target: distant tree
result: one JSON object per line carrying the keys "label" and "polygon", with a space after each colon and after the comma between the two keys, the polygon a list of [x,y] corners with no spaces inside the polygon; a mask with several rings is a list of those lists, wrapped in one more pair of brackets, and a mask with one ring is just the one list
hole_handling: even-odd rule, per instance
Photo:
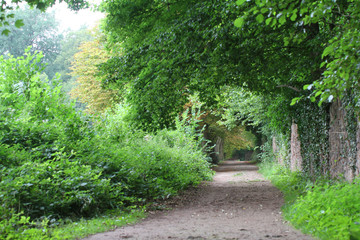
{"label": "distant tree", "polygon": [[[31,45],[31,52],[40,51],[45,55],[41,62],[49,65],[44,72],[49,76],[50,79],[54,77],[55,73],[51,66],[60,51],[60,42],[62,37],[58,32],[58,23],[56,20],[54,12],[50,12],[42,13],[41,10],[26,8],[16,10],[11,12],[11,14],[15,14],[16,18],[20,18],[23,20],[24,26],[20,28],[16,28],[14,25],[6,26],[10,31],[8,35],[0,35],[0,54],[4,55],[9,54],[13,55],[15,57],[21,57],[24,53],[24,49]],[[0,31],[6,28],[4,27],[0,27]]]}
{"label": "distant tree", "polygon": [[47,66],[52,68],[52,72],[56,72],[60,73],[63,84],[67,85],[71,84],[74,80],[70,73],[71,73],[71,64],[74,60],[74,56],[77,52],[81,51],[79,48],[82,43],[92,40],[94,38],[91,33],[91,31],[84,28],[79,30],[66,33],[60,44],[60,51],[56,58],[51,66]]}
{"label": "distant tree", "polygon": [[73,72],[70,74],[76,78],[76,85],[70,92],[71,96],[81,102],[86,104],[86,111],[93,114],[102,112],[111,106],[117,99],[116,91],[102,88],[102,83],[103,77],[99,76],[98,65],[105,62],[109,59],[109,54],[104,47],[104,41],[100,38],[104,37],[97,31],[93,32],[94,40],[82,43],[80,47],[80,52],[75,54],[71,69]]}
{"label": "distant tree", "polygon": [[[55,0],[49,0],[45,1],[39,0],[14,0],[6,1],[2,0],[0,7],[0,27],[5,27],[1,29],[1,35],[7,35],[11,32],[10,27],[14,26],[18,28],[22,27],[24,24],[23,19],[19,18],[16,15],[16,12],[8,13],[18,7],[20,3],[27,3],[31,8],[35,8],[43,12],[49,7],[53,6],[57,1]],[[85,8],[89,6],[88,2],[85,0],[60,0],[57,2],[66,2],[69,8],[76,11]],[[16,21],[12,21],[15,17],[17,17]]]}

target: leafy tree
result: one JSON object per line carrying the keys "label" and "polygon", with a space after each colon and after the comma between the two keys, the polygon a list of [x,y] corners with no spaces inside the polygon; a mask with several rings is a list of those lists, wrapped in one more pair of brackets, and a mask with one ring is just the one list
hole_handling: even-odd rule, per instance
{"label": "leafy tree", "polygon": [[[54,0],[43,1],[39,0],[14,0],[8,1],[2,0],[0,8],[0,27],[6,27],[1,31],[1,35],[7,35],[11,32],[7,26],[14,25],[18,28],[22,27],[24,24],[22,19],[17,19],[13,24],[11,19],[14,19],[15,15],[14,13],[8,13],[16,8],[21,3],[27,3],[31,8],[35,8],[43,12],[49,7],[53,6],[57,2]],[[84,0],[64,0],[67,4],[69,8],[73,10],[77,10],[88,7],[88,2]],[[63,3],[63,0],[58,1]]]}
{"label": "leafy tree", "polygon": [[71,64],[74,60],[74,55],[80,51],[79,46],[84,42],[92,40],[93,38],[90,31],[84,28],[80,29],[81,30],[66,33],[63,39],[60,44],[61,49],[54,62],[48,67],[52,68],[51,72],[59,72],[63,86],[62,90],[68,94],[74,86],[76,79],[76,77],[71,76]]}
{"label": "leafy tree", "polygon": [[103,67],[104,72],[108,74],[105,83],[116,82],[120,87],[129,82],[131,87],[129,100],[137,107],[138,118],[143,126],[150,128],[159,128],[170,125],[174,117],[181,109],[189,94],[199,91],[201,100],[212,106],[221,92],[220,85],[239,86],[251,91],[274,96],[280,94],[289,99],[300,96],[303,85],[317,80],[319,75],[318,66],[321,61],[322,46],[318,44],[318,38],[310,38],[306,43],[296,42],[290,46],[284,45],[284,36],[289,30],[281,28],[276,29],[264,24],[260,26],[255,18],[250,19],[241,31],[234,26],[233,22],[241,12],[247,10],[230,1],[136,1],[105,1],[103,6],[107,14],[107,23],[106,28],[111,44],[122,42],[124,48],[123,55],[111,58]]}
{"label": "leafy tree", "polygon": [[[313,54],[314,58],[313,75],[311,84],[305,85],[304,89],[311,90],[310,98],[313,102],[317,97],[321,103],[339,97],[343,97],[346,92],[351,91],[359,92],[358,78],[359,72],[359,55],[358,50],[360,46],[359,28],[360,24],[358,20],[360,17],[360,1],[346,0],[340,1],[334,0],[300,1],[288,0],[278,3],[267,1],[262,1],[248,2],[244,0],[238,0],[237,2],[244,10],[239,18],[235,20],[235,25],[239,27],[244,31],[250,26],[255,27],[257,29],[267,27],[274,32],[278,32],[282,31],[283,46],[289,48],[300,45],[305,50],[307,45],[313,46],[314,51]],[[258,37],[264,37],[264,32],[260,31]]]}
{"label": "leafy tree", "polygon": [[105,89],[102,88],[102,77],[98,75],[98,65],[109,59],[109,54],[104,48],[104,42],[101,34],[96,30],[93,34],[94,40],[82,43],[80,46],[80,52],[75,54],[71,69],[73,71],[71,75],[77,78],[76,83],[77,84],[70,92],[71,96],[78,99],[82,103],[87,104],[87,111],[91,113],[97,113],[105,111],[109,107],[116,101],[116,91]]}
{"label": "leafy tree", "polygon": [[[51,78],[55,77],[55,72],[53,70],[52,64],[60,51],[60,42],[62,37],[58,32],[58,22],[56,21],[54,12],[48,13],[42,13],[40,10],[27,8],[22,9],[18,9],[12,12],[17,18],[21,18],[25,24],[22,28],[17,28],[14,26],[6,26],[10,29],[10,33],[6,36],[4,35],[0,35],[0,54],[5,55],[10,54],[15,57],[19,57],[23,55],[25,50],[28,46],[32,46],[31,50],[34,54],[35,51],[42,51],[44,56],[41,62],[48,64],[48,66],[45,72]],[[0,30],[5,29],[3,26]]]}
{"label": "leafy tree", "polygon": [[[215,18],[209,3],[193,1],[170,1],[166,2],[160,1],[118,1],[114,2],[108,1],[103,6],[107,13],[107,21],[106,30],[109,36],[111,47],[117,43],[122,42],[124,50],[122,55],[111,58],[102,69],[108,74],[106,83],[116,82],[120,88],[130,83],[130,89],[129,100],[134,106],[138,115],[138,120],[142,126],[151,129],[163,128],[172,124],[173,120],[182,109],[183,105],[187,102],[187,96],[200,88],[204,79],[210,80],[205,84],[208,88],[207,93],[213,95],[217,90],[215,83],[219,78],[211,82],[216,67],[209,56],[216,47],[216,43],[211,44],[210,38],[219,31],[214,27],[223,21],[219,18]],[[231,29],[226,33],[220,33],[219,39],[225,36]],[[230,9],[230,4],[226,3],[225,9]],[[199,75],[207,75],[203,78]]]}

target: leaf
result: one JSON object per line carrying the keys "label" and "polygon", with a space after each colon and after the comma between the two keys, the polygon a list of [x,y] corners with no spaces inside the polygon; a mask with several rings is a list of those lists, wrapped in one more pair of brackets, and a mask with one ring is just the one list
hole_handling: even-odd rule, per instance
{"label": "leaf", "polygon": [[10,32],[10,30],[8,29],[6,29],[2,31],[1,34],[2,35],[8,36]]}
{"label": "leaf", "polygon": [[297,14],[295,13],[293,13],[290,19],[291,21],[295,21],[297,17]]}
{"label": "leaf", "polygon": [[318,91],[315,93],[315,97],[316,97],[322,94],[322,91]]}
{"label": "leaf", "polygon": [[331,46],[326,47],[323,52],[322,57],[322,58],[330,54],[334,49],[333,45],[329,45]]}
{"label": "leaf", "polygon": [[327,61],[325,61],[320,64],[320,68],[324,67],[327,63]]}
{"label": "leaf", "polygon": [[256,20],[257,22],[262,23],[264,20],[264,16],[262,14],[258,14],[260,15],[257,15]]}
{"label": "leaf", "polygon": [[296,97],[298,98],[293,98],[290,104],[290,106],[292,106],[296,104],[296,102],[297,104],[300,99],[300,97]]}
{"label": "leaf", "polygon": [[261,11],[261,13],[265,13],[269,11],[267,8],[262,8]]}
{"label": "leaf", "polygon": [[272,18],[271,28],[272,27],[274,27],[277,23],[277,19],[276,18]]}
{"label": "leaf", "polygon": [[243,28],[241,27],[243,26],[245,21],[244,17],[239,17],[241,18],[237,18],[234,23],[235,26],[239,28]]}
{"label": "leaf", "polygon": [[286,19],[285,15],[282,15],[279,20],[279,22],[282,26],[286,21]]}
{"label": "leaf", "polygon": [[273,18],[267,18],[265,22],[267,24],[265,25],[269,25],[272,19]]}
{"label": "leaf", "polygon": [[236,4],[240,6],[241,5],[247,1],[245,0],[237,0],[236,3]]}
{"label": "leaf", "polygon": [[45,10],[46,6],[46,4],[42,2],[38,2],[36,6],[36,8],[41,10]]}
{"label": "leaf", "polygon": [[22,19],[18,19],[17,21],[16,19],[15,26],[18,28],[22,28],[20,27],[24,26],[23,20]]}
{"label": "leaf", "polygon": [[288,46],[290,42],[289,37],[284,37],[284,46]]}

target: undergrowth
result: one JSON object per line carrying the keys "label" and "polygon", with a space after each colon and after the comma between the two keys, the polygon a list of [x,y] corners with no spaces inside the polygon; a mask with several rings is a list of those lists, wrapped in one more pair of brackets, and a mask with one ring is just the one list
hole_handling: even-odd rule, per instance
{"label": "undergrowth", "polygon": [[122,216],[133,209],[140,209],[157,199],[165,199],[192,185],[197,185],[202,181],[211,179],[213,173],[210,169],[209,158],[205,155],[201,131],[197,127],[197,112],[185,113],[177,119],[175,129],[167,129],[154,133],[147,133],[137,129],[128,120],[133,113],[131,106],[123,104],[110,111],[96,117],[88,116],[76,111],[73,103],[69,103],[61,90],[61,85],[54,80],[46,82],[40,78],[41,66],[41,54],[32,55],[28,48],[24,57],[14,58],[10,56],[6,59],[0,56],[0,239],[44,239],[53,238],[70,239],[79,233],[72,234],[62,223],[71,222],[73,226],[83,226],[88,229],[88,234],[93,233],[89,224],[98,222],[98,225],[115,226],[120,216],[108,215],[109,210],[117,212]]}
{"label": "undergrowth", "polygon": [[299,172],[292,172],[288,169],[282,166],[272,163],[267,162],[260,164],[260,172],[272,181],[273,184],[283,192],[286,204],[283,209],[285,219],[291,222],[295,227],[300,229],[305,233],[310,234],[320,239],[328,240],[337,239],[339,240],[360,239],[360,179],[356,179],[351,183],[340,181],[331,180],[323,177],[313,181],[308,177]]}

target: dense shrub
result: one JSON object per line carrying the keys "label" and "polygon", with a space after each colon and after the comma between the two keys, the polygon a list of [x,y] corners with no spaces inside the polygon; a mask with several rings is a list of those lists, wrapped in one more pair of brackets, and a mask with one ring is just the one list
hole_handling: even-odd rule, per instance
{"label": "dense shrub", "polygon": [[4,169],[1,173],[3,177],[0,183],[0,196],[3,206],[25,212],[29,216],[33,218],[38,218],[44,216],[52,218],[62,216],[88,216],[99,211],[99,209],[107,208],[112,201],[112,190],[108,179],[101,179],[101,172],[97,169],[93,169],[89,166],[83,165],[78,162],[72,162],[68,160],[54,161],[49,161],[41,163],[31,162],[25,162],[22,166],[15,168]]}
{"label": "dense shrub", "polygon": [[113,209],[123,209],[157,199],[171,196],[190,185],[194,185],[211,178],[212,173],[208,159],[204,151],[202,135],[197,126],[196,116],[187,113],[177,120],[175,129],[165,130],[150,134],[134,128],[130,120],[132,112],[131,106],[122,104],[98,117],[89,118],[75,111],[74,106],[65,99],[61,92],[61,86],[52,81],[46,82],[40,79],[39,74],[42,69],[40,65],[41,54],[30,55],[28,48],[24,57],[4,59],[0,56],[0,211],[0,238],[9,239],[44,239],[48,238],[47,227],[49,221],[53,224],[60,219],[68,218],[91,217]]}
{"label": "dense shrub", "polygon": [[113,114],[106,114],[96,127],[98,134],[94,141],[94,147],[85,149],[86,155],[85,163],[104,169],[103,174],[110,178],[112,183],[117,184],[121,183],[123,187],[124,196],[145,200],[150,199],[165,198],[175,194],[190,185],[195,185],[199,183],[203,180],[209,180],[213,174],[210,168],[209,159],[204,152],[198,130],[188,122],[190,118],[184,118],[176,122],[177,128],[173,130],[164,130],[160,131],[155,134],[147,134],[139,130],[135,130],[126,120],[127,116],[131,113],[131,107],[119,105],[115,110]]}
{"label": "dense shrub", "polygon": [[286,216],[295,226],[303,230],[304,232],[309,233],[322,239],[350,239],[350,235],[358,234],[360,229],[359,221],[360,219],[360,193],[359,178],[351,184],[347,183],[326,184],[317,184],[303,196],[297,199],[293,205],[288,210]]}

